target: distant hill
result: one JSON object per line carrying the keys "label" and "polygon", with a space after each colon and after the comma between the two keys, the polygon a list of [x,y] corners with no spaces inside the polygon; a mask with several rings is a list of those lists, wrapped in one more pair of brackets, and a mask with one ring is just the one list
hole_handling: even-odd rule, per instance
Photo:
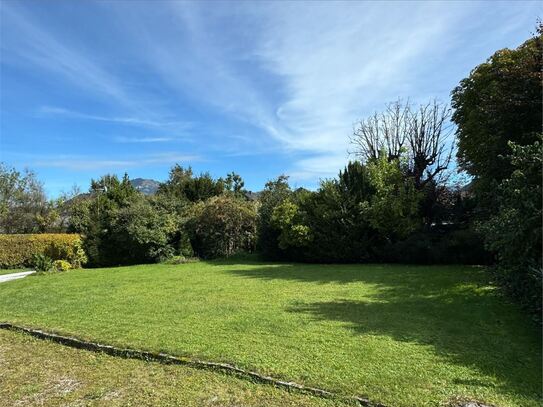
{"label": "distant hill", "polygon": [[157,191],[159,187],[160,183],[152,179],[135,178],[130,181],[134,188],[146,195],[154,195]]}

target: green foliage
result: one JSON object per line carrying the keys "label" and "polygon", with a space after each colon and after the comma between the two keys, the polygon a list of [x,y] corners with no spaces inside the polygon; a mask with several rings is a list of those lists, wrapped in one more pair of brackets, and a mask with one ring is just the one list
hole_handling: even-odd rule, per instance
{"label": "green foliage", "polygon": [[33,260],[36,255],[42,255],[50,258],[54,260],[66,260],[75,268],[81,267],[81,265],[86,263],[87,259],[82,246],[82,240],[80,236],[76,234],[0,234],[0,268],[12,268],[23,267],[33,265]]}
{"label": "green foliage", "polygon": [[370,183],[367,167],[359,162],[350,162],[344,170],[340,172],[338,180],[329,180],[321,182],[320,188],[303,202],[303,209],[306,215],[306,222],[309,226],[313,237],[312,243],[305,249],[304,258],[310,261],[339,262],[353,262],[366,261],[370,259],[375,246],[379,243],[376,231],[369,223],[362,210],[362,204],[370,199],[375,192]]}
{"label": "green foliage", "polygon": [[246,192],[244,188],[244,182],[241,176],[233,172],[229,173],[225,180],[221,180],[224,186],[224,191],[232,194],[237,197],[244,197],[244,193]]}
{"label": "green foliage", "polygon": [[114,214],[111,225],[110,243],[116,248],[117,258],[124,264],[131,264],[157,262],[170,257],[174,254],[174,248],[170,243],[176,231],[176,224],[174,216],[155,207],[145,198],[141,198],[130,205],[120,209]]}
{"label": "green foliage", "polygon": [[54,202],[48,202],[44,193],[42,184],[38,180],[34,172],[27,170],[23,173],[21,173],[12,168],[8,168],[0,163],[0,233],[18,233],[20,234],[52,231],[59,220],[59,214],[55,207]]}
{"label": "green foliage", "polygon": [[88,197],[72,202],[69,230],[82,234],[85,238],[84,247],[89,259],[89,265],[93,266],[123,263],[126,250],[133,250],[124,246],[118,247],[119,240],[115,233],[113,226],[120,211],[138,201],[143,200],[144,196],[137,191],[131,184],[126,173],[121,181],[114,175],[106,175],[96,181],[92,179]]}
{"label": "green foliage", "polygon": [[286,200],[274,208],[271,220],[271,225],[276,228],[280,232],[278,240],[278,244],[281,249],[286,249],[292,247],[304,247],[311,243],[312,237],[311,232],[308,226],[303,224],[303,221],[299,206],[288,200]]}
{"label": "green foliage", "polygon": [[195,205],[192,211],[192,215],[188,225],[192,235],[192,246],[199,257],[206,258],[227,257],[242,251],[253,251],[256,239],[256,226],[257,214],[255,204],[251,202],[247,202],[227,195],[221,195]]}
{"label": "green foliage", "polygon": [[485,250],[481,234],[471,229],[456,229],[452,228],[449,230],[441,230],[419,231],[412,234],[405,239],[382,246],[379,250],[377,257],[379,260],[391,263],[414,264],[457,264],[480,265],[489,264],[493,258]]}
{"label": "green foliage", "polygon": [[[167,194],[181,200],[186,200],[190,202],[197,202],[204,201],[212,197],[222,194],[225,188],[224,181],[220,179],[215,181],[208,172],[200,175],[194,178],[192,168],[185,169],[177,164],[170,170],[169,180],[159,186],[158,194]],[[238,182],[237,186],[242,185],[241,178],[234,180],[234,177],[230,178],[232,188],[236,181]]]}
{"label": "green foliage", "polygon": [[285,200],[292,195],[292,191],[289,185],[287,176],[281,175],[276,179],[267,182],[264,189],[261,193],[259,199],[260,205],[258,211],[258,234],[257,247],[262,254],[268,258],[279,258],[285,255],[279,247],[278,241],[280,232],[271,224],[274,208],[279,205]]}
{"label": "green foliage", "polygon": [[543,40],[543,27],[540,22],[536,35],[514,50],[505,49],[497,52],[486,62],[478,66],[453,92],[453,106],[456,110],[452,118],[457,125],[458,147],[458,156],[461,166],[474,177],[474,190],[478,205],[479,223],[487,248],[496,255],[499,274],[509,291],[524,304],[541,315],[541,179],[541,128]]}
{"label": "green foliage", "polygon": [[[366,165],[359,162],[350,162],[337,179],[322,181],[316,193],[300,189],[295,191],[286,188],[278,189],[282,184],[269,184],[277,190],[267,190],[260,211],[260,221],[267,229],[261,228],[274,238],[278,257],[299,261],[324,262],[401,261],[402,255],[406,262],[433,263],[463,263],[471,261],[486,263],[488,258],[479,238],[473,233],[468,232],[465,218],[468,211],[465,200],[457,190],[429,182],[423,191],[417,191],[404,163],[381,155]],[[275,204],[269,221],[265,223],[266,205]],[[421,210],[424,196],[433,205]],[[466,238],[466,246],[458,241],[462,236]],[[442,224],[448,223],[449,227],[439,229]],[[434,225],[423,228],[423,224]]]}
{"label": "green foliage", "polygon": [[511,290],[524,304],[529,306],[537,312],[541,312],[542,270],[541,258],[542,238],[542,170],[542,139],[540,135],[539,140],[530,145],[524,146],[509,142],[512,153],[507,157],[513,170],[510,176],[501,182],[497,191],[498,211],[487,220],[480,223],[480,230],[484,233],[487,248],[497,255],[500,273],[505,282]]}
{"label": "green foliage", "polygon": [[36,272],[49,272],[54,270],[54,264],[52,259],[46,255],[44,254],[34,254],[32,260],[32,265],[34,268]]}
{"label": "green foliage", "polygon": [[59,272],[61,272],[69,270],[72,268],[71,264],[65,260],[56,260],[51,264],[53,265],[53,269]]}
{"label": "green foliage", "polygon": [[373,160],[367,165],[369,182],[375,192],[369,201],[362,202],[362,209],[370,224],[388,241],[393,241],[406,237],[420,226],[422,220],[418,217],[421,194],[416,190],[412,179],[404,176],[401,169],[401,162],[397,159],[390,160],[382,153],[378,159]]}
{"label": "green foliage", "polygon": [[513,170],[511,164],[506,158],[509,152],[508,141],[524,145],[532,144],[541,130],[542,82],[542,74],[541,70],[543,51],[541,26],[537,34],[516,49],[507,49],[499,50],[484,63],[476,67],[467,78],[463,79],[458,87],[452,92],[453,120],[457,124],[458,156],[460,165],[474,177],[476,189],[484,207],[488,208],[494,205],[494,190],[502,179],[508,178]]}

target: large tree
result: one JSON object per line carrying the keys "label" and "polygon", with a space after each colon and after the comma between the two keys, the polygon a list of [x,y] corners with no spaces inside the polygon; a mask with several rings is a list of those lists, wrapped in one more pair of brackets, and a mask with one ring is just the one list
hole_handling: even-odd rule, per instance
{"label": "large tree", "polygon": [[471,73],[452,93],[454,112],[453,119],[456,124],[459,143],[458,157],[460,165],[474,178],[474,190],[480,215],[479,228],[483,233],[487,247],[495,254],[499,271],[508,288],[523,302],[540,315],[541,307],[541,284],[543,273],[541,262],[541,192],[542,170],[541,164],[542,54],[542,27],[540,23],[537,34],[514,50],[506,49],[498,51],[484,63],[476,67]]}
{"label": "large tree", "polygon": [[422,189],[429,183],[439,181],[448,167],[452,156],[453,144],[450,138],[452,133],[449,121],[451,112],[448,106],[435,100],[416,107],[409,102],[403,102],[399,100],[387,105],[383,112],[375,114],[360,121],[354,129],[351,142],[354,148],[353,153],[365,163],[378,160],[383,153],[389,161],[397,160],[403,164],[407,176],[412,177],[415,186],[418,190]]}
{"label": "large tree", "polygon": [[460,166],[474,177],[475,190],[480,196],[483,207],[487,209],[496,205],[495,192],[498,184],[512,173],[513,167],[508,157],[511,152],[508,142],[526,145],[534,143],[541,131],[542,87],[542,28],[540,24],[537,34],[515,49],[503,49],[496,52],[485,62],[476,67],[452,92],[452,105],[455,110],[452,119],[457,126],[458,150],[457,156]]}
{"label": "large tree", "polygon": [[48,231],[52,228],[58,220],[59,216],[52,203],[47,200],[42,184],[37,178],[34,172],[26,170],[22,173],[13,168],[9,168],[0,163],[0,233],[34,233]]}

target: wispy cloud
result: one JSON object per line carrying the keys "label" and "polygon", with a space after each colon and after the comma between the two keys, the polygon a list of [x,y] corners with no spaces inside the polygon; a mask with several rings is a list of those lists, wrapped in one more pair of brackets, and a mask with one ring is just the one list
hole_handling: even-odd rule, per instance
{"label": "wispy cloud", "polygon": [[[200,159],[199,151],[230,166],[233,161],[262,165],[253,155],[266,154],[295,180],[306,182],[334,175],[348,159],[348,139],[353,123],[401,96],[416,102],[435,97],[447,99],[453,86],[497,47],[519,45],[505,42],[516,31],[517,40],[526,21],[530,21],[539,3],[500,3],[493,7],[483,2],[237,2],[161,2],[159,7],[153,2],[87,2],[76,12],[67,1],[41,8],[38,2],[3,2],[2,7],[1,65],[17,68],[1,70],[7,93],[5,106],[28,104],[29,111],[38,115],[49,142],[73,137],[75,130],[90,136],[70,143],[47,144],[52,155],[32,158],[33,165],[77,170],[139,167]],[[126,151],[143,147],[153,154],[166,143],[182,139],[195,141],[181,154],[110,157],[118,143],[142,143],[137,146],[124,145]],[[27,151],[31,132],[38,126],[13,132],[8,141],[22,151]],[[78,151],[82,156],[56,156],[57,151]],[[82,122],[74,126],[66,119]],[[35,93],[27,90],[37,83]],[[101,26],[99,32],[88,27]]]}
{"label": "wispy cloud", "polygon": [[[175,15],[190,34],[191,42],[187,46],[192,56],[191,61],[183,63],[184,71],[177,70],[183,54],[176,52],[176,44],[150,36],[149,57],[158,62],[156,67],[173,86],[192,87],[195,93],[241,119],[260,128],[266,136],[275,140],[285,151],[301,153],[305,157],[311,153],[314,157],[295,160],[289,170],[301,176],[330,176],[347,160],[348,139],[354,121],[409,91],[408,79],[420,60],[439,49],[446,53],[445,39],[463,14],[460,8],[449,7],[447,12],[434,5],[421,3],[405,5],[397,4],[379,7],[372,3],[330,3],[317,3],[308,8],[304,3],[271,4],[267,3],[219,6],[211,13],[197,5],[173,4]],[[227,39],[219,35],[226,21],[234,15],[245,23],[230,31]],[[279,87],[266,86],[259,77],[270,79]],[[250,67],[252,76],[245,74]],[[238,48],[231,43],[244,44]]]}
{"label": "wispy cloud", "polygon": [[38,109],[38,114],[43,115],[55,115],[78,119],[99,121],[116,123],[130,125],[140,125],[152,127],[174,127],[179,130],[184,130],[190,128],[193,124],[189,122],[177,121],[165,121],[149,120],[137,117],[110,117],[83,113],[59,107],[49,106],[43,106]]}
{"label": "wispy cloud", "polygon": [[166,153],[157,153],[157,154],[133,156],[121,159],[96,159],[92,157],[84,156],[68,156],[64,155],[41,157],[34,157],[33,167],[40,168],[59,168],[69,170],[77,171],[98,170],[103,171],[126,170],[130,168],[138,168],[149,167],[155,165],[171,165],[175,163],[188,163],[202,161],[202,157],[197,155],[188,154]]}
{"label": "wispy cloud", "polygon": [[31,66],[59,78],[59,84],[68,84],[83,91],[81,95],[86,98],[92,96],[115,111],[129,112],[126,116],[109,116],[90,114],[53,106],[44,106],[38,110],[43,114],[54,114],[68,117],[133,125],[185,128],[191,124],[184,120],[171,120],[172,113],[156,95],[125,77],[126,73],[111,68],[111,61],[98,57],[96,53],[85,52],[80,43],[50,29],[16,3],[2,4],[3,39],[1,44],[3,63],[19,63],[18,67],[25,69]]}
{"label": "wispy cloud", "polygon": [[63,79],[94,93],[98,92],[111,98],[127,106],[133,106],[133,100],[116,78],[75,48],[68,45],[67,39],[60,40],[47,30],[43,28],[24,11],[14,3],[4,4],[2,6],[3,23],[10,27],[2,32],[8,36],[3,40],[4,48],[8,48],[9,55],[18,57],[49,72],[57,73]]}

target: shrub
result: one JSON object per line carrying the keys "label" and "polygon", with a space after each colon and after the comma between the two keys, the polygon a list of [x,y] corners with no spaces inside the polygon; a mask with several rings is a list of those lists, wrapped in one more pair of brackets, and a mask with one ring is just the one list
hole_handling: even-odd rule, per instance
{"label": "shrub", "polygon": [[257,244],[258,250],[262,253],[265,258],[274,259],[284,258],[285,254],[284,251],[280,249],[278,241],[280,232],[273,226],[271,220],[273,213],[275,207],[279,205],[292,195],[292,191],[288,183],[288,177],[282,175],[275,180],[267,182],[264,189],[259,196],[258,223]]}
{"label": "shrub", "polygon": [[61,272],[69,270],[72,268],[70,263],[68,261],[64,260],[55,260],[53,263],[53,267],[56,271]]}
{"label": "shrub", "polygon": [[403,240],[386,245],[379,250],[379,260],[386,262],[420,264],[489,264],[492,260],[492,256],[484,249],[482,237],[477,233],[470,229],[460,229],[458,230],[436,230],[414,233],[407,238]]}
{"label": "shrub", "polygon": [[77,268],[88,261],[82,247],[81,235],[73,234],[0,234],[0,268],[12,268],[32,266],[35,255],[44,255],[54,260],[65,260],[70,263],[72,267]]}
{"label": "shrub", "polygon": [[32,261],[34,269],[38,272],[49,272],[53,270],[54,266],[53,260],[49,257],[43,254],[35,254],[33,257]]}
{"label": "shrub", "polygon": [[498,211],[487,220],[479,224],[479,228],[484,235],[486,247],[496,255],[498,262],[497,267],[500,279],[508,290],[512,294],[524,305],[533,310],[535,314],[540,316],[542,305],[541,280],[542,260],[541,256],[542,238],[542,169],[543,138],[540,134],[539,140],[530,145],[523,146],[513,143],[509,143],[513,153],[508,157],[514,170],[510,176],[502,181],[496,191],[496,198],[498,205]]}
{"label": "shrub", "polygon": [[244,250],[253,252],[256,239],[256,227],[257,216],[255,204],[227,195],[222,195],[198,204],[194,207],[191,219],[188,224],[193,237],[193,248],[200,257],[205,258],[227,257]]}
{"label": "shrub", "polygon": [[175,251],[171,243],[177,228],[174,216],[152,205],[145,199],[141,199],[117,211],[112,216],[112,220],[109,226],[110,233],[108,241],[115,249],[109,251],[110,256],[102,261],[111,264],[130,264],[158,262],[174,255]]}
{"label": "shrub", "polygon": [[279,247],[284,250],[290,247],[303,247],[311,243],[312,238],[311,231],[308,226],[301,223],[302,221],[299,206],[288,200],[285,201],[273,209],[271,223],[276,229],[280,231],[278,242]]}

